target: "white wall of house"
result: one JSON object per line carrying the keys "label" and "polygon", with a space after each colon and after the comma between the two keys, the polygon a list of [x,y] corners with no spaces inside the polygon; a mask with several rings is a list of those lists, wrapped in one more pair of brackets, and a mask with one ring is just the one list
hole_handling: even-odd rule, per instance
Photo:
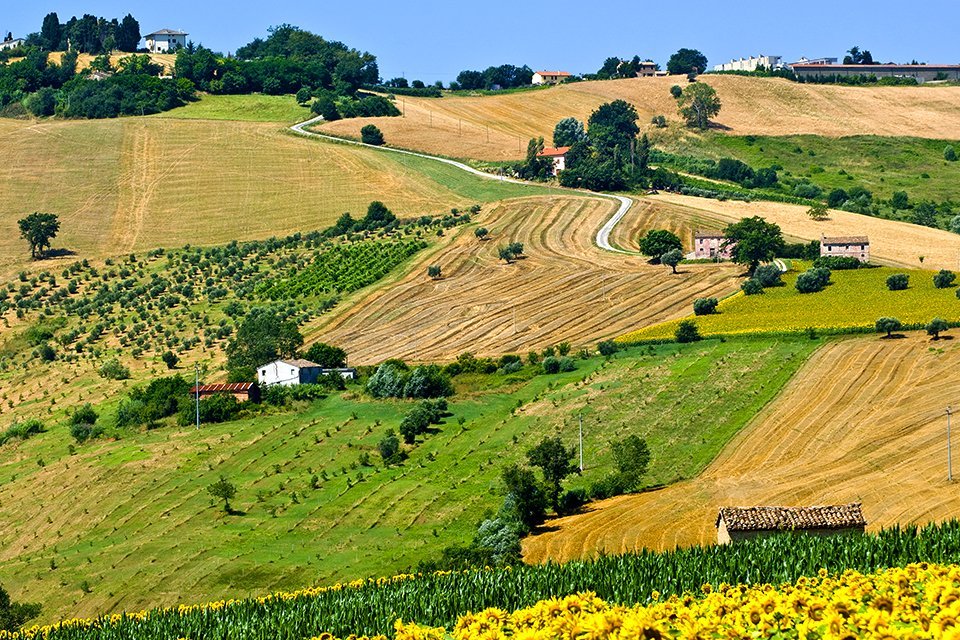
{"label": "white wall of house", "polygon": [[147,37],[146,42],[146,48],[153,53],[167,53],[186,46],[186,35],[178,35],[158,34]]}
{"label": "white wall of house", "polygon": [[320,367],[303,367],[280,360],[259,366],[257,373],[259,385],[263,386],[276,385],[289,386],[314,383],[320,374]]}

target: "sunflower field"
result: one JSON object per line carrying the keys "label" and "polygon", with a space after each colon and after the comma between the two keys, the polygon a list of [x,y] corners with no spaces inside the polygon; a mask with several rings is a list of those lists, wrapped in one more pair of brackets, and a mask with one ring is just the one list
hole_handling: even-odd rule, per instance
{"label": "sunflower field", "polygon": [[[960,607],[960,568],[951,565],[960,564],[960,521],[886,530],[876,534],[827,537],[787,534],[722,546],[696,547],[663,553],[645,552],[559,564],[393,576],[252,598],[115,615],[89,620],[71,620],[10,634],[0,631],[0,640],[258,640],[302,640],[333,637],[394,635],[398,638],[439,638],[452,628],[454,638],[547,637],[695,637],[698,628],[704,637],[799,637],[783,630],[794,624],[808,637],[841,637],[873,619],[873,629],[913,630],[914,638],[946,626],[948,620],[934,612],[931,605]],[[571,618],[561,623],[550,612],[560,607]],[[806,618],[831,626],[799,627]],[[397,624],[397,620],[416,621],[416,625]],[[931,567],[909,566],[917,563],[931,563]],[[601,616],[580,619],[581,613]],[[653,636],[639,633],[649,627]],[[775,589],[767,585],[795,585]]]}

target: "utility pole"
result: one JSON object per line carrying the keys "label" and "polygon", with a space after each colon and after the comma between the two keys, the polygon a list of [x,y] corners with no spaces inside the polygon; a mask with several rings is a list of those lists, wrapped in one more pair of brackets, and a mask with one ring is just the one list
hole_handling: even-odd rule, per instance
{"label": "utility pole", "polygon": [[199,430],[200,426],[199,398],[199,363],[195,363],[195,411],[196,429]]}
{"label": "utility pole", "polygon": [[948,482],[952,482],[952,466],[951,443],[951,409],[948,405],[946,409],[947,423],[947,442]]}
{"label": "utility pole", "polygon": [[581,473],[584,470],[583,455],[583,426],[582,413],[578,413],[579,427],[579,467]]}

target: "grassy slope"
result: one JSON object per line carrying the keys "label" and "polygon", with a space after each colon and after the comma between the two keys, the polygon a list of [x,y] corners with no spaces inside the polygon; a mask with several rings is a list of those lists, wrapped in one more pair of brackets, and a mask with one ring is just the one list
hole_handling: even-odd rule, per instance
{"label": "grassy slope", "polygon": [[[610,470],[609,440],[634,432],[646,436],[654,454],[650,483],[694,475],[778,388],[817,343],[802,339],[772,342],[744,341],[631,351],[611,361],[579,361],[577,372],[523,381],[502,380],[489,392],[469,392],[492,381],[471,379],[450,406],[454,415],[466,419],[462,428],[453,417],[416,449],[402,468],[351,469],[363,450],[378,459],[374,448],[386,427],[396,427],[408,404],[331,397],[297,414],[282,414],[192,430],[170,427],[85,446],[70,456],[66,424],[51,424],[50,431],[25,442],[5,446],[0,461],[0,581],[18,598],[44,601],[46,618],[182,601],[192,602],[397,571],[437,552],[443,545],[466,540],[483,510],[497,506],[497,477],[502,463],[520,458],[525,448],[547,433],[560,433],[569,444],[576,442],[575,411],[584,410],[587,472],[572,484],[585,485]],[[224,473],[240,486],[236,505],[248,515],[226,518],[212,505],[204,487]],[[706,426],[689,419],[691,411],[708,411],[713,417]],[[331,478],[310,490],[310,478],[323,470]],[[360,471],[364,480],[349,487]],[[91,593],[79,588],[87,580]]]}
{"label": "grassy slope", "polygon": [[223,95],[201,94],[198,100],[187,105],[152,117],[215,120],[233,120],[263,122],[296,123],[307,119],[312,116],[308,109],[298,104],[293,95],[283,95],[277,96],[261,94],[247,95]]}
{"label": "grassy slope", "polygon": [[[938,316],[951,321],[960,321],[960,301],[956,297],[957,288],[935,289],[932,282],[933,272],[883,267],[852,271],[833,271],[831,285],[821,292],[801,295],[794,286],[799,270],[784,275],[785,286],[767,289],[763,295],[745,296],[741,292],[720,302],[717,314],[694,318],[703,335],[798,331],[811,328],[872,327],[878,317],[889,316],[898,318],[905,323],[925,323]],[[625,341],[640,339],[672,337],[679,321],[673,321],[632,332],[618,339]],[[888,291],[885,280],[894,273],[909,273],[911,286],[906,291]]]}

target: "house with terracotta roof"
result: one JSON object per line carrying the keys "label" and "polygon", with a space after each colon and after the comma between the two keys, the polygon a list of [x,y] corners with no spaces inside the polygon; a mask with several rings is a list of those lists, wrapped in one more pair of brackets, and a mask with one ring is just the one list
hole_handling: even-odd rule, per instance
{"label": "house with terracotta roof", "polygon": [[786,532],[800,532],[818,535],[830,535],[856,533],[863,533],[866,525],[860,502],[841,505],[798,507],[768,506],[742,507],[724,507],[720,509],[715,523],[718,544],[727,544],[764,535]]}
{"label": "house with terracotta roof", "polygon": [[868,236],[851,236],[831,237],[821,236],[820,247],[820,255],[823,257],[850,257],[855,258],[864,263],[869,262],[870,256],[870,245]]}
{"label": "house with terracotta roof", "polygon": [[730,260],[733,256],[733,251],[735,247],[735,242],[725,246],[726,238],[722,232],[716,232],[699,230],[695,232],[694,241],[694,259]]}
{"label": "house with terracotta roof", "polygon": [[190,391],[191,397],[194,398],[198,396],[202,399],[215,395],[232,395],[240,402],[248,402],[260,403],[260,389],[258,384],[254,382],[246,382],[244,383],[223,383],[202,385],[192,387]]}
{"label": "house with terracotta roof", "polygon": [[552,84],[557,84],[572,77],[571,73],[563,71],[536,71],[532,77],[531,84],[535,85]]}
{"label": "house with terracotta roof", "polygon": [[564,147],[550,148],[544,148],[537,156],[551,159],[553,163],[553,168],[552,173],[555,177],[561,171],[565,169],[566,156],[570,149],[569,145]]}

